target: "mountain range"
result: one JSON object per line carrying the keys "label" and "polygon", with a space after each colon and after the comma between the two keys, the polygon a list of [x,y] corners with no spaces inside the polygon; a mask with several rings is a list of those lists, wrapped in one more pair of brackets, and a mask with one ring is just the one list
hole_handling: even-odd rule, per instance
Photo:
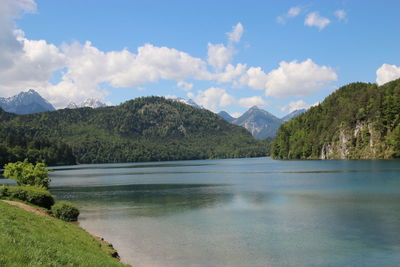
{"label": "mountain range", "polygon": [[116,106],[92,109],[91,108],[63,109],[38,114],[18,115],[6,112],[0,109],[0,159],[5,162],[12,162],[26,158],[32,161],[44,160],[54,165],[63,164],[68,161],[74,161],[78,163],[104,163],[172,160],[227,158],[266,156],[269,152],[269,142],[255,140],[248,131],[241,127],[229,123],[214,113],[208,110],[195,108],[188,105],[161,97],[141,97]]}
{"label": "mountain range", "polygon": [[245,128],[257,139],[261,140],[269,138],[274,138],[278,129],[282,123],[291,119],[297,116],[306,111],[306,109],[296,110],[287,115],[282,118],[278,118],[272,114],[264,110],[257,107],[258,106],[254,106],[249,109],[238,118],[231,117],[228,112],[222,111],[217,114],[230,123],[241,126]]}
{"label": "mountain range", "polygon": [[0,107],[4,110],[8,112],[19,114],[29,114],[42,112],[49,111],[54,111],[55,109],[51,104],[38,93],[35,90],[31,89],[26,92],[22,92],[17,95],[8,98],[0,97]]}
{"label": "mountain range", "polygon": [[68,109],[72,109],[85,107],[96,108],[102,107],[106,107],[107,105],[99,100],[94,98],[89,98],[87,99],[81,103],[79,104],[74,103],[76,102],[70,102],[67,106],[66,108]]}
{"label": "mountain range", "polygon": [[[224,111],[219,112],[218,115],[225,119],[228,122],[245,128],[257,139],[273,138],[275,135],[277,130],[282,123],[295,117],[304,112],[305,109],[293,111],[293,112],[280,119],[270,113],[255,106],[251,108],[238,118],[234,118]],[[0,98],[0,107],[5,111],[18,114],[29,114],[47,111],[54,111],[55,109],[51,104],[32,89],[9,98]],[[67,109],[73,109],[85,107],[95,108],[106,107],[106,104],[97,99],[89,98],[79,104],[72,102],[68,103]],[[199,109],[204,109],[204,108],[191,99],[186,99],[178,97],[170,98],[170,99],[193,107]]]}

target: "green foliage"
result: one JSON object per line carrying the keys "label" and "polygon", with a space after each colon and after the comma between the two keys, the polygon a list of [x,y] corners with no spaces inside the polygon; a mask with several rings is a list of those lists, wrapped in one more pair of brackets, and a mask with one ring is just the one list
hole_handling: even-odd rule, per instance
{"label": "green foliage", "polygon": [[126,266],[108,255],[110,249],[98,241],[92,236],[81,228],[73,224],[49,217],[40,216],[0,201],[0,266],[41,266],[45,267],[56,266],[100,266],[98,267]]}
{"label": "green foliage", "polygon": [[77,221],[79,215],[79,211],[77,207],[73,204],[69,202],[64,201],[60,201],[53,205],[51,209],[53,215],[56,217],[65,221]]}
{"label": "green foliage", "polygon": [[49,184],[50,180],[48,177],[48,170],[44,167],[46,167],[44,163],[39,163],[35,164],[29,163],[27,159],[22,162],[9,163],[4,166],[4,177],[15,180],[19,186],[26,185],[37,186],[47,188]]}
{"label": "green foliage", "polygon": [[[349,150],[348,158],[387,158],[400,157],[400,79],[378,87],[376,84],[364,83],[353,83],[345,86],[330,95],[319,105],[311,108],[305,113],[281,125],[272,146],[272,154],[273,158],[306,159],[312,159],[319,158],[324,147],[328,144],[334,144],[343,141],[343,133],[348,139],[345,145]],[[357,126],[363,126],[359,131],[355,131]]]}
{"label": "green foliage", "polygon": [[[142,97],[124,103],[118,106],[93,109],[89,108],[69,109],[26,115],[15,115],[0,111],[0,135],[8,136],[9,140],[3,150],[0,142],[0,156],[5,150],[18,157],[28,154],[26,148],[30,146],[10,140],[15,137],[20,140],[47,140],[52,144],[65,144],[64,148],[52,150],[47,146],[42,147],[57,164],[65,161],[69,154],[69,147],[76,162],[81,163],[104,163],[152,161],[250,157],[263,156],[268,155],[269,142],[255,140],[244,128],[230,124],[216,114],[206,110],[197,109],[187,105],[160,97]],[[42,154],[38,159],[43,159],[47,164],[51,164],[43,157],[42,149],[30,151],[32,156],[38,151]]]}
{"label": "green foliage", "polygon": [[55,203],[54,198],[52,194],[48,191],[46,189],[34,186],[0,186],[0,199],[15,199],[27,202],[48,209]]}

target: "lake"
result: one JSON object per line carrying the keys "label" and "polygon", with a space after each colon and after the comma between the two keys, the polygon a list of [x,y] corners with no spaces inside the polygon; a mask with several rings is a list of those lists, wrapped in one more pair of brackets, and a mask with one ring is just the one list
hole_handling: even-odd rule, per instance
{"label": "lake", "polygon": [[67,200],[76,203],[81,210],[80,223],[82,227],[112,243],[119,253],[123,262],[129,263],[136,267],[161,266],[400,266],[400,161],[392,160],[279,161],[268,158],[251,159],[210,160],[145,163],[86,165],[58,167],[51,174],[51,191],[60,200]]}

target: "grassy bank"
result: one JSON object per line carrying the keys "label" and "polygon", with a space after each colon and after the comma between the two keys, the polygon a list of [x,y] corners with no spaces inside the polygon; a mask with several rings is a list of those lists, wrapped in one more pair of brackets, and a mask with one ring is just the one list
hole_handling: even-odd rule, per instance
{"label": "grassy bank", "polygon": [[65,222],[55,218],[40,216],[0,201],[0,266],[128,266],[119,262],[114,258],[109,255],[111,249],[98,241],[92,236],[81,228],[73,224]]}

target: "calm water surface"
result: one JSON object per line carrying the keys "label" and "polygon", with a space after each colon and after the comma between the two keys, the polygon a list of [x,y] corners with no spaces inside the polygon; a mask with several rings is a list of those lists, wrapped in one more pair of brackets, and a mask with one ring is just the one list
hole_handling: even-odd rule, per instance
{"label": "calm water surface", "polygon": [[80,223],[83,228],[110,241],[119,252],[123,261],[137,267],[160,266],[400,266],[400,161],[277,161],[267,158],[249,159],[189,161],[154,163],[84,165],[58,168],[51,174],[51,190],[58,198],[75,202],[81,210]]}

